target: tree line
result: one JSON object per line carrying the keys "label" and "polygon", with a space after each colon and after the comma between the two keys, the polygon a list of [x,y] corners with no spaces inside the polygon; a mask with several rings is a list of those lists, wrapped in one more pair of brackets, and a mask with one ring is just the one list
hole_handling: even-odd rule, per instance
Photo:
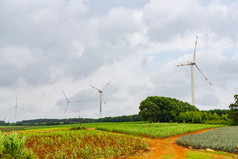
{"label": "tree line", "polygon": [[68,124],[85,123],[105,122],[121,122],[138,121],[142,121],[142,117],[140,115],[136,114],[134,115],[127,115],[112,117],[108,117],[96,119],[90,118],[78,118],[60,119],[40,119],[26,120],[20,121],[16,123],[7,123],[3,121],[0,122],[0,125],[6,125],[4,126],[13,125],[19,125],[17,126],[26,125],[24,126],[28,125],[32,126],[33,125],[53,125]]}

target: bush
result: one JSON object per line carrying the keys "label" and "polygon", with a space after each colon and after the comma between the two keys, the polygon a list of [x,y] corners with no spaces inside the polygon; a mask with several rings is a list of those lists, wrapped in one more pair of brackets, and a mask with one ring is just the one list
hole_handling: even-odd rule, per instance
{"label": "bush", "polygon": [[86,127],[82,126],[77,126],[79,127],[73,127],[69,130],[86,130]]}

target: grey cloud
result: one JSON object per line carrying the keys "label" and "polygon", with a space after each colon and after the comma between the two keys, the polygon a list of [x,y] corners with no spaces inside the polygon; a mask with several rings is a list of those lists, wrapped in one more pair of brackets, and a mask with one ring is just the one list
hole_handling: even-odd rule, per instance
{"label": "grey cloud", "polygon": [[155,85],[154,94],[160,96],[166,96],[174,98],[181,98],[190,94],[190,79],[189,72],[185,70],[180,70],[174,66],[173,67],[169,66],[170,67],[166,66],[168,67],[161,71],[151,78],[151,82]]}
{"label": "grey cloud", "polygon": [[0,72],[0,87],[10,87],[15,83],[16,83],[19,76],[20,75],[17,68],[14,66],[10,65],[6,65],[4,66],[0,66],[1,71]]}
{"label": "grey cloud", "polygon": [[98,23],[99,27],[99,31],[100,37],[104,38],[104,41],[105,39],[107,43],[111,43],[114,44],[119,42],[125,40],[125,35],[127,34],[136,32],[140,30],[140,25],[133,16],[133,12],[131,10],[123,8],[115,8],[110,11],[107,16],[100,19],[99,19]]}
{"label": "grey cloud", "polygon": [[197,98],[197,100],[196,100],[198,104],[206,106],[215,106],[219,104],[219,99],[215,96],[211,94],[205,94],[202,96]]}
{"label": "grey cloud", "polygon": [[233,37],[233,39],[237,39],[237,34],[233,34],[236,32],[236,27],[238,24],[237,13],[234,13],[234,10],[236,10],[238,3],[234,1],[230,4],[225,5],[220,3],[211,3],[205,4],[199,1],[189,1],[185,0],[181,1],[167,1],[165,2],[152,0],[149,4],[147,4],[144,10],[143,22],[147,25],[148,29],[148,33],[149,37],[153,40],[164,42],[172,39],[174,36],[186,34],[187,32],[212,31],[221,37]]}

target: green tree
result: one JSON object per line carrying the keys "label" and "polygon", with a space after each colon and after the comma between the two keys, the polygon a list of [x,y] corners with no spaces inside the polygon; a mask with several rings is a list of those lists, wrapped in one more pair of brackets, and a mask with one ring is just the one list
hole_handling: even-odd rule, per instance
{"label": "green tree", "polygon": [[234,94],[235,102],[234,104],[230,104],[229,109],[230,107],[230,117],[236,125],[237,123],[238,125],[238,95],[236,94],[235,96]]}
{"label": "green tree", "polygon": [[140,107],[139,108],[140,110],[139,115],[141,115],[143,119],[151,122],[157,122],[155,121],[165,122],[176,121],[175,117],[176,118],[179,114],[179,113],[189,111],[195,111],[199,110],[195,107],[191,105],[186,102],[183,102],[173,98],[166,97],[150,96],[140,103]]}
{"label": "green tree", "polygon": [[161,114],[160,107],[153,102],[151,101],[145,100],[141,102],[140,106],[140,110],[139,114],[141,115],[143,119],[147,121],[154,122],[158,121],[159,115]]}

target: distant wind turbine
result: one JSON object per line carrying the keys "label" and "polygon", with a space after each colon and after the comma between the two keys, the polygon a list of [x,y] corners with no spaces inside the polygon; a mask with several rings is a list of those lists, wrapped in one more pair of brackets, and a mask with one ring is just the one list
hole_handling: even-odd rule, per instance
{"label": "distant wind turbine", "polygon": [[9,109],[11,110],[15,109],[15,123],[17,120],[17,110],[19,107],[22,111],[23,109],[17,105],[17,97],[16,99],[16,104],[13,108]]}
{"label": "distant wind turbine", "polygon": [[196,57],[196,51],[198,36],[196,36],[195,46],[194,51],[193,57],[193,61],[189,62],[186,64],[177,65],[177,67],[181,66],[190,65],[191,67],[191,84],[192,100],[192,105],[196,106],[195,105],[195,95],[194,80],[194,65],[202,75],[207,81],[211,86],[212,86],[212,85],[207,78],[202,72],[197,65],[195,61]]}
{"label": "distant wind turbine", "polygon": [[[111,83],[111,81],[105,85],[102,90],[99,89],[91,85],[90,86],[95,89],[97,90],[100,95],[100,119],[102,115],[102,104],[103,96],[103,92],[107,86]],[[104,101],[105,106],[106,104],[106,102]]]}
{"label": "distant wind turbine", "polygon": [[67,102],[64,112],[65,113],[68,108],[69,104],[72,103],[77,103],[81,101],[76,100],[78,101],[71,101],[69,100],[63,90],[62,92],[63,94],[66,99],[66,104]]}

